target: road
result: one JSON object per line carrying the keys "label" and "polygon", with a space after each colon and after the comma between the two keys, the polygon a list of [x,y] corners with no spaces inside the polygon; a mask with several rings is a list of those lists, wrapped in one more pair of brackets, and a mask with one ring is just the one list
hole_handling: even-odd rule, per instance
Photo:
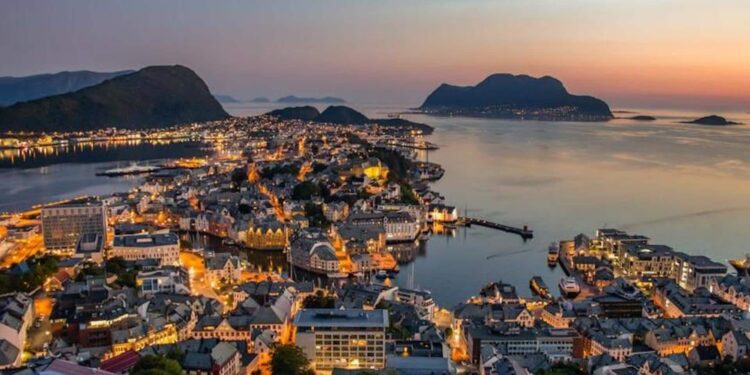
{"label": "road", "polygon": [[15,264],[22,262],[22,261],[35,255],[43,250],[43,238],[41,234],[35,234],[25,240],[17,240],[18,246],[14,249],[10,250],[8,254],[0,262],[0,268],[8,268]]}

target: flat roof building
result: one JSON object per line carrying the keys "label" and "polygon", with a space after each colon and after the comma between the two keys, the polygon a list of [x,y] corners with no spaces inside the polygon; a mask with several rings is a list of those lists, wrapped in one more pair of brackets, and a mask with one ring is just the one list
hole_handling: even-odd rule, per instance
{"label": "flat roof building", "polygon": [[101,236],[106,244],[107,220],[106,207],[101,201],[93,200],[88,200],[84,202],[69,203],[50,207],[44,207],[41,211],[42,232],[46,250],[54,253],[71,254],[75,251],[77,245],[84,234],[96,234]]}
{"label": "flat roof building", "polygon": [[365,369],[381,369],[385,367],[385,330],[389,325],[388,314],[386,310],[371,310],[353,309],[349,310],[327,309],[306,309],[301,311],[296,315],[294,320],[296,344],[302,349],[316,371],[330,371],[336,368]]}

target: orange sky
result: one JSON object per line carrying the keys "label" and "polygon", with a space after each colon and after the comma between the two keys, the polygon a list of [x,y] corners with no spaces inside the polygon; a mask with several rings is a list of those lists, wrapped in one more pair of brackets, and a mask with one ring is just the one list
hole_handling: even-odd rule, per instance
{"label": "orange sky", "polygon": [[561,79],[572,92],[600,96],[615,106],[658,106],[689,107],[697,105],[750,109],[750,2],[743,0],[416,0],[347,1],[339,0],[302,2],[290,0],[205,2],[196,0],[154,2],[141,0],[127,2],[11,0],[0,3],[0,43],[5,55],[0,61],[0,75],[21,75],[72,69],[110,70],[179,63],[195,69],[215,92],[244,97],[298,95],[336,95],[358,102],[416,105],[440,83],[473,84],[492,73],[502,72],[551,75]]}

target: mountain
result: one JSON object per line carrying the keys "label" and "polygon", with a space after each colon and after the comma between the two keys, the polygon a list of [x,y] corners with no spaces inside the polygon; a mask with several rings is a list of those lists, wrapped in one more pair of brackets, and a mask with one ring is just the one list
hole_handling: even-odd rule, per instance
{"label": "mountain", "polygon": [[300,107],[289,107],[281,109],[274,110],[267,113],[267,114],[278,118],[282,120],[295,120],[312,121],[316,119],[321,113],[314,107],[310,106],[302,106]]}
{"label": "mountain", "polygon": [[340,98],[327,96],[319,98],[311,97],[299,97],[292,95],[277,99],[276,103],[319,103],[338,104],[342,104],[347,102]]}
{"label": "mountain", "polygon": [[303,106],[301,107],[289,107],[268,112],[267,115],[274,116],[282,120],[299,120],[324,123],[347,125],[355,125],[376,124],[386,127],[397,127],[409,130],[419,129],[425,134],[430,134],[435,130],[431,126],[424,124],[412,122],[401,118],[385,119],[369,119],[363,114],[349,107],[343,106],[330,106],[321,113],[314,107],[310,106]]}
{"label": "mountain", "polygon": [[270,103],[270,100],[266,97],[256,97],[249,102],[254,103]]}
{"label": "mountain", "polygon": [[6,106],[21,102],[72,92],[87,87],[95,85],[112,78],[133,72],[132,69],[114,72],[71,71],[67,71],[50,74],[43,74],[21,77],[0,77],[0,106]]}
{"label": "mountain", "polygon": [[717,115],[711,115],[703,117],[691,121],[687,121],[683,123],[705,125],[716,126],[739,125],[740,123],[729,121],[725,118]]}
{"label": "mountain", "polygon": [[213,96],[221,103],[232,104],[236,103],[240,103],[243,102],[229,95],[221,94],[214,94]]}
{"label": "mountain", "polygon": [[456,115],[460,116],[555,120],[609,120],[613,117],[609,107],[604,101],[590,96],[579,96],[570,94],[559,80],[548,76],[536,78],[527,75],[493,74],[475,86],[458,86],[442,84],[429,95],[419,109],[427,113],[439,115]]}
{"label": "mountain", "polygon": [[197,122],[222,119],[229,117],[218,102],[211,94],[202,79],[187,67],[177,65],[173,66],[153,66],[144,68],[136,72],[116,77],[93,86],[69,93],[16,104],[9,107],[0,108],[0,129],[18,131],[20,130],[43,132],[89,130],[110,127],[137,129],[163,127],[181,123]]}
{"label": "mountain", "polygon": [[365,115],[347,106],[329,106],[314,120],[317,122],[340,124],[351,124],[360,125],[369,123],[370,121]]}

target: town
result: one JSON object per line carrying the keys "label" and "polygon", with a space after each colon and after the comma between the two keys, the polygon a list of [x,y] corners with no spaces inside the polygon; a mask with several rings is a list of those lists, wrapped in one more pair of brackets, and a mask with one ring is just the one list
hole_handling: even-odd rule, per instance
{"label": "town", "polygon": [[[399,286],[393,281],[401,264],[411,261],[414,244],[473,223],[530,237],[531,229],[512,228],[464,216],[430,185],[448,172],[436,163],[419,160],[414,149],[436,149],[418,129],[408,126],[322,124],[263,115],[188,125],[148,133],[111,129],[94,133],[42,135],[11,134],[2,139],[7,151],[72,143],[201,140],[212,147],[209,156],[176,159],[159,166],[121,168],[102,175],[140,174],[144,181],[130,191],[104,196],[86,196],[42,205],[0,216],[0,371],[9,374],[306,374],[396,373],[401,374],[657,374],[750,372],[750,320],[750,282],[743,262],[736,262],[737,274],[729,274],[726,266],[703,255],[690,255],[637,234],[606,227],[555,242],[548,248],[547,266],[560,266],[566,275],[555,291],[538,276],[530,275],[530,294],[502,281],[502,274],[457,306],[438,306],[429,291]],[[263,267],[249,260],[245,252],[280,254],[281,264]],[[212,241],[212,247],[192,240],[196,233]]]}

